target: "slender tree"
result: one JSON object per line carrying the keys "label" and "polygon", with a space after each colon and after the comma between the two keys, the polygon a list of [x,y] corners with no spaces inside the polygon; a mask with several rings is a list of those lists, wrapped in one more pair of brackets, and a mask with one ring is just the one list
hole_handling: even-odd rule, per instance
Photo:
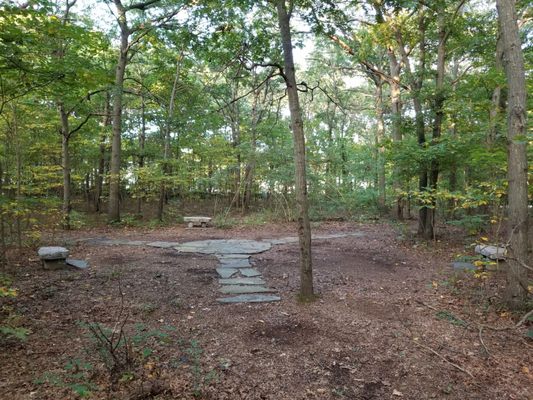
{"label": "slender tree", "polygon": [[528,184],[527,179],[528,167],[526,130],[527,126],[525,69],[517,21],[516,5],[515,0],[496,0],[501,33],[505,74],[507,79],[508,91],[507,123],[508,175],[509,231],[509,266],[507,273],[506,301],[510,308],[515,309],[523,307],[528,294],[527,280],[528,246]]}
{"label": "slender tree", "polygon": [[313,286],[312,258],[311,247],[311,231],[309,219],[306,172],[305,139],[303,122],[299,99],[292,48],[292,42],[290,24],[290,19],[294,4],[290,1],[288,11],[285,0],[278,0],[276,4],[284,61],[284,77],[287,89],[294,145],[296,195],[298,210],[298,230],[300,250],[301,283],[300,294],[302,300],[310,300],[314,297]]}

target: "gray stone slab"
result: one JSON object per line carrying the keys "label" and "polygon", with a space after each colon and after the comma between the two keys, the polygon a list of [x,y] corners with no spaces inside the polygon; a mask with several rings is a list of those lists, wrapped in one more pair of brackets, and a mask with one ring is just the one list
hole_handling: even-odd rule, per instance
{"label": "gray stone slab", "polygon": [[267,242],[262,242],[243,239],[242,240],[236,239],[229,239],[225,240],[210,240],[190,242],[184,243],[174,247],[177,250],[181,252],[192,252],[204,254],[255,254],[263,252],[271,248],[271,244]]}
{"label": "gray stone slab", "polygon": [[264,280],[260,278],[255,277],[253,278],[235,278],[223,279],[219,279],[219,284],[226,285],[262,285],[266,284]]}
{"label": "gray stone slab", "polygon": [[89,263],[88,262],[84,260],[70,259],[66,259],[66,264],[74,267],[78,269],[85,269],[89,267]]}
{"label": "gray stone slab", "polygon": [[48,247],[40,247],[38,250],[38,254],[41,260],[63,260],[67,258],[69,254],[69,250],[63,247],[55,246],[50,246]]}
{"label": "gray stone slab", "polygon": [[261,294],[243,294],[238,296],[223,298],[218,298],[217,301],[221,303],[250,303],[267,302],[271,302],[280,301],[281,299],[280,297],[275,295]]}
{"label": "gray stone slab", "polygon": [[222,268],[247,268],[251,267],[251,265],[248,259],[223,259],[225,260],[219,262],[221,263],[218,265]]}
{"label": "gray stone slab", "polygon": [[475,252],[489,258],[493,260],[505,260],[507,251],[506,248],[489,245],[476,245],[475,248]]}
{"label": "gray stone slab", "polygon": [[154,242],[150,242],[146,244],[148,246],[160,248],[171,248],[176,246],[180,244],[177,242],[156,241],[154,241]]}
{"label": "gray stone slab", "polygon": [[473,271],[477,270],[477,268],[474,264],[467,262],[453,262],[452,265],[453,269],[457,271],[462,271],[466,270],[469,271]]}
{"label": "gray stone slab", "polygon": [[230,278],[230,277],[238,272],[238,269],[232,268],[217,268],[216,271],[219,275],[222,278],[226,278],[224,279]]}
{"label": "gray stone slab", "polygon": [[238,270],[241,274],[242,275],[246,277],[254,277],[261,276],[261,273],[257,270],[253,268],[242,268]]}
{"label": "gray stone slab", "polygon": [[275,290],[267,287],[254,285],[226,285],[219,289],[219,292],[226,294],[241,294],[262,293],[268,293],[275,292]]}

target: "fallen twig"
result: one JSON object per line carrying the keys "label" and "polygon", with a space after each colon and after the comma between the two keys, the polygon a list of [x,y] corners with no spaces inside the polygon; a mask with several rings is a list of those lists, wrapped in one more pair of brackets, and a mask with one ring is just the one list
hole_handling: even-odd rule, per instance
{"label": "fallen twig", "polygon": [[523,316],[515,326],[517,328],[521,326],[532,314],[533,316],[533,309],[531,310]]}
{"label": "fallen twig", "polygon": [[447,363],[464,373],[468,374],[472,379],[476,379],[475,378],[472,374],[472,373],[458,365],[450,361],[445,357],[433,349],[428,346],[425,345],[418,342],[413,339],[413,342],[417,345],[429,351],[437,356]]}
{"label": "fallen twig", "polygon": [[480,342],[484,349],[488,357],[491,357],[491,354],[485,344],[482,337],[482,333],[484,328],[485,327],[481,326],[479,328],[479,334],[478,332]]}

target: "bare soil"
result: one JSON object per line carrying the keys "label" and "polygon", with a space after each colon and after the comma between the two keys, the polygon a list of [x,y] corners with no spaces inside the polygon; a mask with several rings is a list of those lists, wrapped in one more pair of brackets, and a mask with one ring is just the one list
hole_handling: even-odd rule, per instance
{"label": "bare soil", "polygon": [[[68,236],[48,238],[50,244],[68,243],[73,257],[88,260],[92,266],[86,270],[43,271],[34,253],[22,256],[9,267],[19,294],[15,299],[2,299],[4,309],[18,314],[18,323],[32,331],[25,342],[6,340],[0,343],[0,398],[8,400],[28,399],[51,400],[79,398],[85,386],[91,390],[86,398],[97,399],[366,399],[533,399],[533,342],[526,338],[527,323],[516,329],[492,329],[512,327],[520,317],[502,311],[499,295],[504,282],[501,270],[484,279],[454,273],[449,262],[465,250],[463,240],[455,231],[433,243],[417,242],[387,223],[361,224],[338,222],[318,225],[315,233],[364,232],[366,236],[314,241],[312,246],[317,300],[303,305],[297,298],[299,282],[299,252],[297,244],[279,245],[251,258],[270,286],[277,289],[283,301],[277,303],[218,305],[215,257],[180,253],[170,249],[128,246],[96,246],[76,239],[102,237],[138,240],[184,241],[223,238],[263,239],[295,235],[295,227],[289,224],[234,228],[226,230],[178,227],[153,230],[125,229],[97,229],[71,232]],[[127,340],[114,349],[116,360],[97,343],[88,326],[100,326],[114,345],[122,332]],[[130,361],[118,366],[128,348]]]}

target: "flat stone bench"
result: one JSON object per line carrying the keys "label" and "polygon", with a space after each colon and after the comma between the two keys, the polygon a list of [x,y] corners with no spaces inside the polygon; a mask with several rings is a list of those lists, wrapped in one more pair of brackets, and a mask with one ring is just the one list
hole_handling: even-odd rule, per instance
{"label": "flat stone bench", "polygon": [[199,216],[193,216],[189,217],[184,217],[184,222],[187,223],[187,224],[189,228],[196,227],[206,227],[210,224],[212,219],[211,217]]}
{"label": "flat stone bench", "polygon": [[69,250],[63,247],[55,246],[51,246],[49,247],[42,247],[38,249],[38,253],[39,257],[42,262],[44,269],[52,270],[66,268],[66,260],[69,254]]}

